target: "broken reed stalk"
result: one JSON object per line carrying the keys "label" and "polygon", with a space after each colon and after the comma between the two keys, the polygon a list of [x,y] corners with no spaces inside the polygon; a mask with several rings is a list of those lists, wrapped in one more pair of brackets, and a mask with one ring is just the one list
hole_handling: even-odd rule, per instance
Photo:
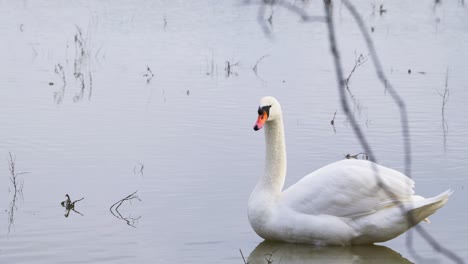
{"label": "broken reed stalk", "polygon": [[336,110],[334,113],[333,119],[330,121],[330,123],[332,126],[335,134],[336,134],[335,121],[336,116],[337,112]]}
{"label": "broken reed stalk", "polygon": [[445,107],[449,99],[450,92],[448,88],[448,84],[449,68],[447,68],[445,78],[445,88],[443,93],[438,92],[439,94],[442,98],[442,107],[441,112],[442,120],[443,138],[444,152],[446,152],[447,148],[447,141],[448,127],[447,123],[445,119]]}
{"label": "broken reed stalk", "polygon": [[29,173],[27,172],[17,172],[16,167],[16,158],[10,151],[8,160],[10,176],[10,182],[12,183],[13,187],[13,196],[11,202],[10,200],[10,205],[8,213],[8,218],[9,222],[8,227],[8,233],[10,233],[12,225],[14,224],[14,213],[17,208],[16,201],[17,203],[18,196],[18,194],[21,198],[23,194],[23,190],[24,182],[20,180],[18,176],[21,175]]}
{"label": "broken reed stalk", "polygon": [[[261,27],[264,33],[267,37],[272,38],[271,29],[270,18],[265,19],[266,7],[267,5],[272,6],[279,6],[288,10],[293,13],[297,15],[301,18],[302,22],[324,22],[325,18],[322,16],[313,16],[309,15],[306,11],[294,4],[284,0],[257,0],[259,1],[246,0],[244,4],[259,5],[257,16],[257,22]],[[269,16],[272,17],[272,14]]]}
{"label": "broken reed stalk", "polygon": [[332,124],[330,125],[334,125],[335,121],[334,123],[335,120],[337,111],[335,111],[333,117],[333,118],[330,123]]}
{"label": "broken reed stalk", "polygon": [[93,80],[92,76],[91,71],[88,72],[89,78],[89,87],[88,100],[91,100],[92,94],[93,84]]}
{"label": "broken reed stalk", "polygon": [[20,183],[20,180],[18,176],[21,175],[29,173],[30,172],[17,172],[16,169],[16,159],[10,151],[9,154],[9,161],[8,159],[10,175],[10,180],[13,185],[14,193],[15,198],[17,193],[23,194],[22,193],[24,183],[22,180]]}
{"label": "broken reed stalk", "polygon": [[149,66],[146,66],[147,70],[146,68],[147,71],[143,76],[147,78],[147,84],[149,84],[154,76],[154,74],[151,70]]}
{"label": "broken reed stalk", "polygon": [[63,99],[65,92],[65,88],[67,84],[66,80],[66,76],[64,68],[59,62],[57,65],[56,63],[54,70],[55,74],[59,76],[60,77],[62,81],[62,85],[60,89],[58,91],[54,92],[54,99],[55,103],[60,104],[63,100]]}
{"label": "broken reed stalk", "polygon": [[233,75],[233,76],[237,76],[238,74],[238,73],[234,71],[234,68],[238,66],[239,66],[239,62],[231,63],[233,62],[227,61],[225,63],[225,77],[227,78]]}
{"label": "broken reed stalk", "polygon": [[64,69],[64,67],[59,63],[55,65],[55,67],[54,71],[61,79],[63,83],[63,86],[66,86],[66,75]]}
{"label": "broken reed stalk", "polygon": [[254,66],[253,65],[252,69],[257,76],[258,74],[257,69],[258,65],[261,61],[267,57],[271,56],[269,54],[265,54],[267,55],[264,55],[258,59]]}
{"label": "broken reed stalk", "polygon": [[[89,55],[91,52],[88,48],[87,41],[83,35],[81,28],[77,25],[75,25],[76,31],[74,38],[75,49],[74,70],[74,77],[79,81],[80,85],[80,90],[73,98],[74,102],[81,101],[83,99],[86,87],[85,76],[86,69],[84,69],[86,60],[87,58],[89,64]],[[93,81],[92,77],[91,72],[88,64],[87,68],[89,83],[88,100],[91,100],[92,94],[92,89]],[[88,36],[89,38],[89,31]]]}
{"label": "broken reed stalk", "polygon": [[352,76],[358,67],[359,67],[366,62],[368,58],[361,54],[357,57],[359,58],[355,58],[355,63],[353,67],[345,81],[346,87],[346,89],[353,102],[354,108],[358,108],[358,102],[355,96],[351,91],[350,86],[349,88],[349,83]]}

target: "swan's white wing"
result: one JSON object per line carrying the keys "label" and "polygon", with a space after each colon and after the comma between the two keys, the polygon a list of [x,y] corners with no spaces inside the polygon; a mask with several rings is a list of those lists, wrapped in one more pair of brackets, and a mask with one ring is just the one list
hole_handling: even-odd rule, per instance
{"label": "swan's white wing", "polygon": [[[414,183],[411,179],[399,172],[376,164],[369,161],[361,160],[351,159],[336,162],[322,168],[306,176],[294,185],[283,192],[282,205],[286,206],[300,213],[316,215],[324,214],[342,217],[355,217],[360,215],[369,214],[386,206],[391,205],[394,200],[399,201],[405,201],[417,199],[413,192]],[[390,197],[378,184],[377,173],[386,188],[393,194]]]}

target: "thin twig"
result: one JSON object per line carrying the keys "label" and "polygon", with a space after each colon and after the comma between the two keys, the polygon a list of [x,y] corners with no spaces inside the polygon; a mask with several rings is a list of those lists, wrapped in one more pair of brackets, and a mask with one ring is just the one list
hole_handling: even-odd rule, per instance
{"label": "thin twig", "polygon": [[60,89],[58,91],[54,92],[54,99],[55,103],[60,104],[63,100],[65,92],[65,89],[67,84],[66,80],[66,76],[64,68],[59,62],[57,65],[56,63],[54,70],[55,74],[59,76],[60,77],[62,81],[62,85]]}
{"label": "thin twig", "polygon": [[241,249],[239,249],[239,251],[243,260],[244,264],[248,264],[248,263],[245,258]]}
{"label": "thin twig", "polygon": [[89,80],[89,87],[88,100],[91,100],[93,87],[93,78],[91,72],[91,71],[88,72]]}
{"label": "thin twig", "polygon": [[151,70],[149,66],[146,66],[147,70],[147,74],[146,72],[143,76],[147,78],[147,84],[149,84],[154,76],[154,74]]}
{"label": "thin twig", "polygon": [[361,109],[360,105],[355,96],[351,91],[350,86],[349,88],[349,83],[351,79],[351,78],[358,67],[359,67],[363,64],[369,59],[361,54],[356,58],[355,56],[355,63],[353,67],[345,81],[346,87],[346,89],[349,95],[352,100],[354,108],[354,111],[357,110],[359,114],[360,113]]}
{"label": "thin twig", "polygon": [[270,20],[265,19],[266,7],[268,5],[272,6],[274,5],[282,7],[296,14],[300,17],[303,22],[324,22],[325,18],[321,16],[312,16],[302,9],[294,4],[284,0],[266,0],[252,1],[248,0],[244,2],[247,4],[259,5],[257,16],[257,20],[263,31],[266,36],[272,38],[271,29],[271,23],[269,27]]}
{"label": "thin twig", "polygon": [[357,68],[359,67],[366,62],[368,58],[361,54],[356,58],[355,59],[355,63],[347,78],[346,77],[346,82],[345,82],[348,89],[349,91],[349,83],[350,79]]}
{"label": "thin twig", "polygon": [[225,74],[226,78],[230,77],[231,76],[238,76],[238,74],[235,70],[234,72],[234,68],[239,66],[239,62],[231,63],[233,62],[227,61],[225,63]]}
{"label": "thin twig", "polygon": [[252,69],[254,72],[257,77],[258,75],[257,68],[259,63],[264,59],[269,56],[271,55],[267,54],[265,55],[264,55],[258,59],[254,66],[253,65]]}

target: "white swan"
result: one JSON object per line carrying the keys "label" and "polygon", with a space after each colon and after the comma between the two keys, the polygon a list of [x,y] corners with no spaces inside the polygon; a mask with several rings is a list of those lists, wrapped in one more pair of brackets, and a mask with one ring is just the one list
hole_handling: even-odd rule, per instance
{"label": "white swan", "polygon": [[[444,205],[452,191],[448,190],[433,198],[424,198],[413,193],[414,181],[401,173],[365,160],[349,159],[336,162],[321,168],[304,177],[294,185],[282,191],[286,173],[286,159],[285,142],[281,106],[274,97],[265,97],[261,99],[258,111],[259,116],[253,130],[258,130],[265,127],[266,155],[265,173],[259,180],[249,199],[248,206],[248,218],[255,232],[264,239],[298,243],[334,245],[368,244],[390,240],[401,234],[433,213]],[[378,179],[383,183],[387,191],[380,187]]]}

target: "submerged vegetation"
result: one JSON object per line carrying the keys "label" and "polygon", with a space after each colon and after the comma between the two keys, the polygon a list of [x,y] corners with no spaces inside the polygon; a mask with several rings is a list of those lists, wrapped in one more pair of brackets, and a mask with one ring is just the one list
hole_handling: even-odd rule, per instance
{"label": "submerged vegetation", "polygon": [[9,191],[11,194],[11,198],[9,207],[7,211],[8,217],[8,233],[10,233],[11,229],[14,224],[15,220],[15,211],[18,209],[17,204],[18,199],[23,199],[23,194],[24,180],[20,176],[29,173],[27,172],[18,172],[16,168],[16,156],[9,152],[8,160],[9,170],[9,178],[11,185]]}
{"label": "submerged vegetation", "polygon": [[[73,73],[73,77],[75,81],[74,87],[70,87],[67,78],[66,69],[71,68],[68,64],[68,59],[66,59],[66,63],[57,63],[54,68],[55,75],[59,78],[62,83],[58,89],[53,93],[54,101],[57,105],[63,103],[67,90],[75,88],[77,90],[72,97],[72,102],[79,102],[86,96],[88,100],[91,100],[93,91],[93,77],[91,71],[91,49],[86,37],[84,36],[81,28],[77,25],[75,25],[76,31],[73,40],[75,51],[73,62],[73,68],[69,71]],[[50,80],[49,85],[55,85],[55,82],[51,81]]]}

